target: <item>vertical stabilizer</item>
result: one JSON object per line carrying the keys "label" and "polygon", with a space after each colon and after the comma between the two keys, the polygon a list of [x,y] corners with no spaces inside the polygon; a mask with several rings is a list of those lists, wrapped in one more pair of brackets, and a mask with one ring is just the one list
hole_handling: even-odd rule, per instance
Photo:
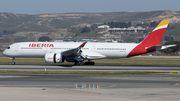
{"label": "vertical stabilizer", "polygon": [[127,57],[135,56],[138,55],[147,53],[156,51],[156,49],[154,48],[150,50],[149,51],[150,47],[151,47],[159,45],[162,38],[168,25],[170,21],[171,20],[162,20],[156,28],[138,45],[133,49],[131,51],[128,55]]}
{"label": "vertical stabilizer", "polygon": [[156,28],[139,44],[142,44],[155,45],[159,45],[159,44],[161,40],[168,25],[170,21],[171,20],[162,20]]}

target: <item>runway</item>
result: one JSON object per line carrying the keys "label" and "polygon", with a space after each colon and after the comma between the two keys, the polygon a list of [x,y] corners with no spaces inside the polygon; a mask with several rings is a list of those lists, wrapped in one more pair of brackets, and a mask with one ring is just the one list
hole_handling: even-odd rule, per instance
{"label": "runway", "polygon": [[105,66],[101,65],[97,66],[99,65],[93,66],[80,66],[64,65],[0,65],[0,70],[9,70],[26,71],[44,71],[45,68],[48,71],[160,71],[164,70],[169,71],[180,71],[180,67],[178,66]]}
{"label": "runway", "polygon": [[64,75],[60,74],[56,75],[46,74],[0,74],[0,86],[9,87],[41,87],[60,88],[74,88],[74,84],[77,83],[87,83],[92,84],[94,83],[99,84],[101,85],[101,89],[118,88],[173,88],[180,87],[180,76],[178,75],[166,75],[162,76],[156,75]]}
{"label": "runway", "polygon": [[[168,100],[173,101],[180,101],[180,75],[67,75],[57,74],[58,75],[47,74],[0,74],[0,88],[1,90],[0,95],[0,99],[4,101],[22,101],[27,100],[40,101],[38,100],[48,101],[53,99],[55,101],[61,100],[70,101],[78,100],[79,101],[107,101],[111,100],[112,101],[119,101],[119,99],[129,101],[138,101],[140,100],[147,101],[145,100],[164,101]],[[100,84],[100,89],[75,89],[73,85],[77,83],[79,84],[83,83],[88,84]]]}

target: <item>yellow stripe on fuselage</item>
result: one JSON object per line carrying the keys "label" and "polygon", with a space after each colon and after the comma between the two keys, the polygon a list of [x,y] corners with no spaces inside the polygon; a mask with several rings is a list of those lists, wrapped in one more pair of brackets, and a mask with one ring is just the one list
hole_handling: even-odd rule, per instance
{"label": "yellow stripe on fuselage", "polygon": [[160,27],[161,26],[169,24],[170,20],[162,20],[158,25],[156,28]]}

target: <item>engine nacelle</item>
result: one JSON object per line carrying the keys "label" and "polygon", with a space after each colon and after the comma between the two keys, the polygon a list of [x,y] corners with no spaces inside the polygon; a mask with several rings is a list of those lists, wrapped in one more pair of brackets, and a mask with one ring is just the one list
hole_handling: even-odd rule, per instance
{"label": "engine nacelle", "polygon": [[45,62],[50,63],[63,63],[64,62],[64,58],[63,60],[61,53],[46,53],[45,58]]}

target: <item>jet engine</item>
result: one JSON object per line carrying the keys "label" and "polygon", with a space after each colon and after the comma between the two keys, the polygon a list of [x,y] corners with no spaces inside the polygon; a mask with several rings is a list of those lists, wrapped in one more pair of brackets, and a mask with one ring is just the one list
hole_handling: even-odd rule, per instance
{"label": "jet engine", "polygon": [[63,60],[61,53],[46,53],[45,56],[45,62],[50,63],[63,63],[64,62],[64,58]]}

